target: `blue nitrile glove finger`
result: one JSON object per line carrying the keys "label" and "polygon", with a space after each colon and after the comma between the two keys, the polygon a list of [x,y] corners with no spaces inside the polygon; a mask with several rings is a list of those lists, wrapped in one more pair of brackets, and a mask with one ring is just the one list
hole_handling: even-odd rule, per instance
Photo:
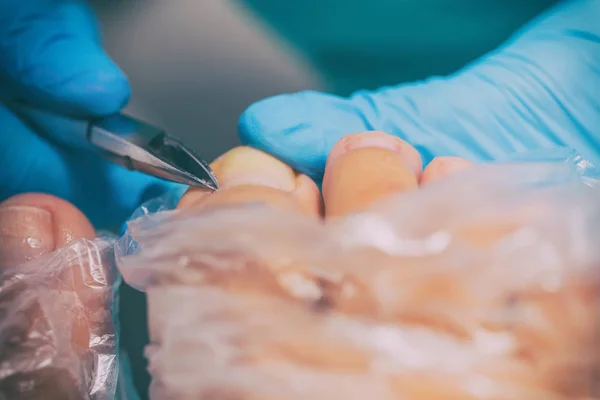
{"label": "blue nitrile glove finger", "polygon": [[[117,112],[126,105],[130,94],[127,78],[102,49],[94,16],[84,1],[50,0],[0,0],[0,98],[6,103],[22,101],[73,117],[83,118],[105,115]],[[175,186],[165,182],[123,169],[105,162],[100,157],[85,151],[59,147],[21,121],[4,106],[0,106],[0,201],[19,193],[36,191],[53,194],[70,201],[86,213],[97,227],[118,229],[123,221],[150,193],[156,194]],[[61,126],[49,122],[52,129],[61,130]]]}
{"label": "blue nitrile glove finger", "polygon": [[278,96],[261,101],[249,107],[240,118],[239,132],[243,142],[273,154],[319,181],[322,175],[327,154],[338,139],[345,134],[369,130],[380,130],[396,135],[414,145],[421,153],[426,164],[435,156],[450,155],[465,157],[477,161],[495,159],[511,152],[567,146],[573,147],[596,164],[600,165],[600,21],[600,0],[575,0],[561,2],[517,33],[506,45],[453,75],[371,92],[358,92],[347,98],[312,92]]}

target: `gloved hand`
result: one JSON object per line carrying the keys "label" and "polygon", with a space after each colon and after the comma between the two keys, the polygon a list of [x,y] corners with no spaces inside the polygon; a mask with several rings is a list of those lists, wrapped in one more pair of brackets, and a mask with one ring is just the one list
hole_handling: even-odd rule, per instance
{"label": "gloved hand", "polygon": [[[0,107],[0,201],[18,193],[31,192],[49,193],[70,201],[83,211],[98,228],[118,228],[122,223],[147,195],[153,195],[171,186],[161,181],[109,164],[94,154],[76,147],[54,144],[47,133],[43,136],[9,110],[12,101],[23,101],[73,118],[83,118],[110,114],[118,111],[127,104],[130,92],[129,84],[123,73],[103,51],[93,13],[88,9],[83,1],[61,0],[2,0],[0,4],[0,97],[3,102]],[[61,130],[61,126],[50,122],[51,129]]]}
{"label": "gloved hand", "polygon": [[452,75],[375,91],[361,91],[347,98],[312,92],[276,96],[254,104],[245,111],[239,120],[239,132],[243,142],[270,153],[318,181],[322,176],[327,155],[334,144],[345,134],[370,130],[380,130],[396,135],[416,147],[426,164],[435,156],[457,156],[476,161],[498,159],[512,152],[560,147],[572,147],[600,167],[600,22],[600,0],[575,0],[561,2],[520,31],[504,46]]}

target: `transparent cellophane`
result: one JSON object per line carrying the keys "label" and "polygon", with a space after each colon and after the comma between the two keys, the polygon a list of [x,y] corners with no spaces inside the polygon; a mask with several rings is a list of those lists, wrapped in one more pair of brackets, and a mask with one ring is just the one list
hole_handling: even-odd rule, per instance
{"label": "transparent cellophane", "polygon": [[365,212],[325,223],[257,204],[249,204],[198,211],[170,211],[147,215],[134,220],[116,252],[124,279],[148,293],[151,344],[147,350],[153,399],[268,400],[372,399],[433,400],[563,400],[600,398],[600,267],[600,196],[591,179],[582,180],[576,170],[559,163],[526,163],[479,167],[418,190],[383,201]]}
{"label": "transparent cellophane", "polygon": [[123,372],[119,365],[120,360],[118,335],[119,331],[117,316],[120,279],[114,263],[114,237],[102,236],[92,240],[80,239],[62,248],[21,265],[10,266],[0,271],[0,399],[45,400],[99,400],[136,399],[135,394],[127,395]]}

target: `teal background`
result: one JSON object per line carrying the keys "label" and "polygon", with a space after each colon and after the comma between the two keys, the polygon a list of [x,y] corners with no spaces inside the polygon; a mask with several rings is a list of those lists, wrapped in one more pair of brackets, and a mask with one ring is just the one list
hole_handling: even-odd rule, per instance
{"label": "teal background", "polygon": [[295,47],[322,73],[329,91],[346,96],[358,89],[375,89],[382,86],[423,79],[433,75],[448,74],[501,44],[510,34],[556,1],[548,0],[373,0],[315,0],[293,1],[248,0],[240,2],[248,6],[266,23]]}

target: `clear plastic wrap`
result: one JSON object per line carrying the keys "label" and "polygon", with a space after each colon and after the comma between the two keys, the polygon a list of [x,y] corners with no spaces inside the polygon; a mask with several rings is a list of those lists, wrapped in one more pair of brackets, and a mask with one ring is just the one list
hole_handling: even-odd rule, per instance
{"label": "clear plastic wrap", "polygon": [[125,398],[126,389],[120,376],[118,343],[117,292],[121,280],[114,263],[114,238],[107,236],[92,240],[79,240],[54,252],[13,268],[4,269],[0,275],[0,399],[112,400]]}
{"label": "clear plastic wrap", "polygon": [[157,200],[142,209],[117,248],[117,262],[127,282],[148,293],[151,344],[147,351],[152,378],[152,399],[271,400],[379,399],[426,400],[563,400],[600,398],[600,246],[600,197],[593,178],[581,179],[581,164],[574,163],[534,163],[487,166],[471,170],[376,205],[369,211],[327,224],[258,205],[216,208],[200,212],[182,211],[152,212],[172,208],[174,199]]}

